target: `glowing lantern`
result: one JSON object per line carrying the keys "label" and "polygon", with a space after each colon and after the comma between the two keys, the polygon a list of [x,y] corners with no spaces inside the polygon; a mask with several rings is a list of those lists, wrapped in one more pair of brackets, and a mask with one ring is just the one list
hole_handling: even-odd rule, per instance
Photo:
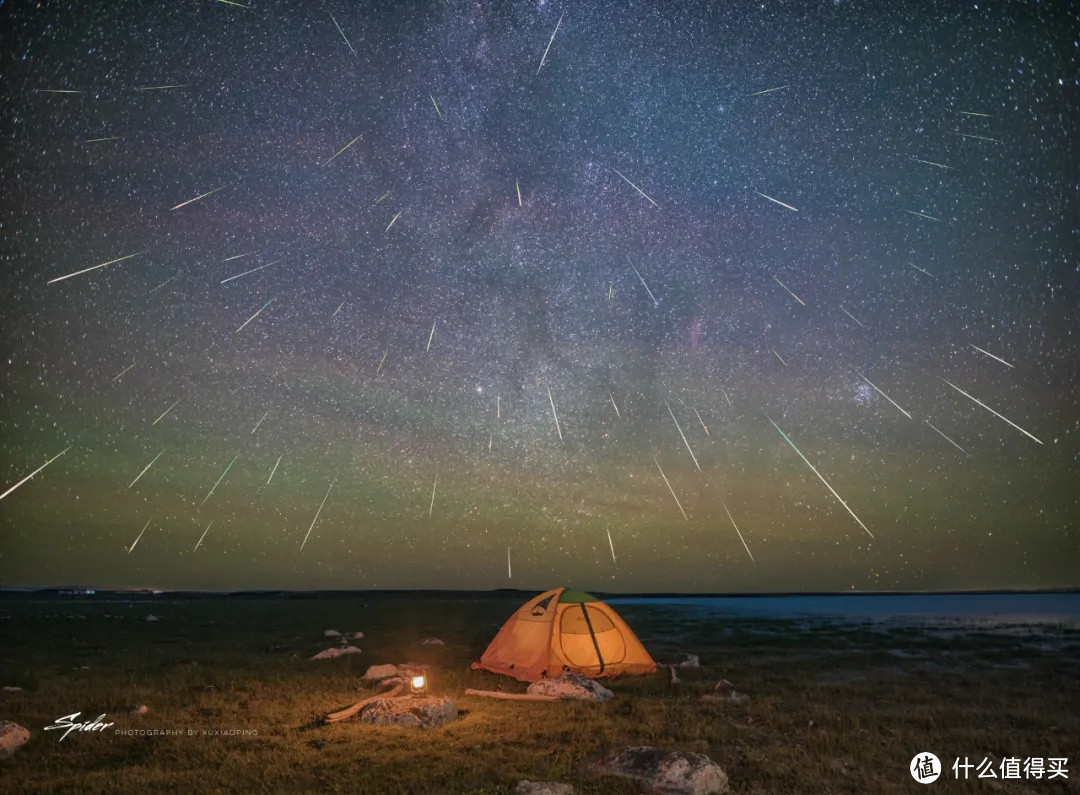
{"label": "glowing lantern", "polygon": [[411,676],[410,685],[412,692],[424,692],[427,688],[427,682],[426,675],[422,674]]}

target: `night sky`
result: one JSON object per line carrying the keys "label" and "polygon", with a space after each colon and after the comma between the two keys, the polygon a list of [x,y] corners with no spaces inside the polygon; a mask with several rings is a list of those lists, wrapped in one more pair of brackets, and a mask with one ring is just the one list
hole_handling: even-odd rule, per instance
{"label": "night sky", "polygon": [[2,49],[0,491],[0,584],[222,588],[545,588],[563,584],[604,591],[763,591],[1080,586],[1080,161],[1074,130],[1080,106],[1080,24],[1070,3],[668,2],[225,3],[220,0],[62,4],[0,1]]}

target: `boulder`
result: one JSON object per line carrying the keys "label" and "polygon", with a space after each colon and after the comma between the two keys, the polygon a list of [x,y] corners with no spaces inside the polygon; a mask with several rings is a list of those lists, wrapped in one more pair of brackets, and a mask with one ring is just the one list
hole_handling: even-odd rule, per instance
{"label": "boulder", "polygon": [[700,659],[698,655],[683,653],[685,660],[684,660],[677,664],[681,668],[700,668]]}
{"label": "boulder", "polygon": [[522,780],[518,784],[514,791],[515,795],[575,795],[575,790],[571,785],[557,782],[534,782],[526,780]]}
{"label": "boulder", "polygon": [[669,795],[709,795],[726,792],[728,788],[728,778],[724,771],[704,754],[679,751],[670,751],[644,746],[625,748],[609,753],[589,766],[592,773],[599,775],[613,775],[639,782],[654,792]]}
{"label": "boulder", "polygon": [[330,659],[346,655],[362,653],[360,649],[354,646],[346,646],[342,648],[329,648],[314,655],[309,659],[313,660]]}
{"label": "boulder", "polygon": [[12,686],[4,686],[3,689],[4,692],[19,692],[23,690],[23,688],[16,686]]}
{"label": "boulder", "polygon": [[145,620],[148,622],[156,622],[160,620],[156,615],[150,614],[151,615],[147,615]]}
{"label": "boulder", "polygon": [[363,632],[352,632],[354,633],[347,634],[346,637],[355,640],[363,639],[365,637]]}
{"label": "boulder", "polygon": [[562,699],[572,699],[598,701],[605,701],[613,698],[613,693],[594,680],[573,672],[569,672],[561,676],[552,678],[545,678],[528,686],[527,693],[533,695],[553,696]]}
{"label": "boulder", "polygon": [[14,722],[6,721],[0,721],[0,758],[9,757],[20,747],[30,739],[30,732],[24,727]]}
{"label": "boulder", "polygon": [[365,705],[358,714],[357,719],[362,722],[380,725],[395,725],[416,728],[432,728],[457,719],[457,707],[451,699],[443,697],[400,697],[398,698],[378,698]]}
{"label": "boulder", "polygon": [[340,637],[342,633],[337,630],[333,629],[328,629],[324,631],[324,637]]}
{"label": "boulder", "polygon": [[376,681],[393,677],[404,675],[405,672],[394,665],[390,664],[383,664],[370,666],[363,676],[364,680]]}
{"label": "boulder", "polygon": [[445,646],[445,643],[441,640],[437,638],[427,638],[417,641],[415,645],[426,646]]}

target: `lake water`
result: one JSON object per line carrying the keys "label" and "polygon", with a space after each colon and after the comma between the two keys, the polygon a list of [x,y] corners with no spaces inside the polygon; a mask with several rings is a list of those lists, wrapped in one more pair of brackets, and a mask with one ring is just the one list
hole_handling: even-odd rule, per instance
{"label": "lake water", "polygon": [[869,620],[914,619],[941,621],[959,620],[982,623],[1057,623],[1080,624],[1080,593],[1021,593],[1017,594],[920,594],[704,597],[640,597],[612,598],[605,600],[611,605],[680,605],[735,615],[771,617],[790,617],[811,616]]}

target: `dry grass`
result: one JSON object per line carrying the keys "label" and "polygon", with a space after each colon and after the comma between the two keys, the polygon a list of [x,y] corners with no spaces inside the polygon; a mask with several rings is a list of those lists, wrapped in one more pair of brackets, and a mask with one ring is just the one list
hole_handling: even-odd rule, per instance
{"label": "dry grass", "polygon": [[[607,683],[617,694],[609,704],[506,702],[463,696],[466,687],[523,691],[523,684],[468,668],[521,599],[430,600],[371,596],[307,599],[237,597],[184,599],[164,595],[150,600],[46,600],[7,596],[0,604],[0,685],[20,685],[24,691],[0,693],[0,718],[17,721],[33,731],[32,741],[0,766],[3,792],[214,792],[509,793],[520,779],[568,781],[587,793],[628,793],[640,790],[615,778],[588,778],[583,765],[598,752],[638,743],[704,752],[726,769],[735,793],[884,793],[913,791],[907,765],[917,751],[932,750],[950,766],[953,757],[1070,756],[1070,781],[999,782],[996,791],[1044,793],[1080,791],[1076,739],[1080,734],[1080,631],[1057,627],[1047,636],[978,632],[943,638],[931,630],[907,627],[875,632],[869,625],[714,616],[678,608],[623,606],[620,611],[658,660],[675,660],[681,650],[701,655],[702,669],[680,671],[683,683],[673,691],[665,675],[626,678]],[[313,727],[316,717],[349,704],[371,691],[359,678],[369,664],[422,659],[425,651],[409,644],[428,635],[447,641],[432,679],[434,693],[452,696],[463,715],[449,727],[423,732],[350,723]],[[92,719],[102,712],[117,725],[102,733],[73,733],[63,742],[42,727],[75,710]],[[334,644],[321,634],[329,628],[365,632],[363,654],[326,661],[308,661],[310,654]],[[753,697],[744,707],[705,703],[698,700],[722,676]],[[995,792],[986,780],[935,785],[956,792]],[[180,729],[181,736],[123,736],[112,729]],[[202,730],[257,730],[257,736],[203,735]],[[127,714],[138,703],[150,707],[146,715]]]}

